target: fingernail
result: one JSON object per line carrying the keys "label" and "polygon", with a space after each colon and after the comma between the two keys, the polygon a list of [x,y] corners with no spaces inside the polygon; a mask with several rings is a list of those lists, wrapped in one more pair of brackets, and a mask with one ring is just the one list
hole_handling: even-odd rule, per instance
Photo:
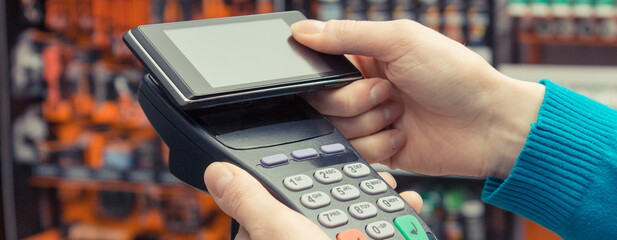
{"label": "fingernail", "polygon": [[389,122],[391,119],[391,112],[389,108],[385,108],[384,111],[385,120]]}
{"label": "fingernail", "polygon": [[390,103],[384,108],[384,113],[385,119],[387,122],[391,122],[392,121],[396,118],[400,116],[402,113],[402,107],[401,103],[397,101],[394,101]]}
{"label": "fingernail", "polygon": [[385,82],[380,82],[375,85],[370,91],[370,101],[373,106],[375,106],[380,103],[384,98],[385,100],[385,96],[388,92],[388,84]]}
{"label": "fingernail", "polygon": [[391,146],[393,150],[400,148],[404,142],[405,141],[404,136],[401,132],[396,132],[392,134],[391,137],[390,142],[391,140]]}
{"label": "fingernail", "polygon": [[316,34],[322,32],[325,26],[325,23],[321,21],[313,20],[305,20],[293,24],[291,27],[291,31],[296,33],[307,34]]}
{"label": "fingernail", "polygon": [[208,179],[212,179],[215,183],[212,189],[208,189],[210,193],[219,198],[222,197],[228,184],[233,178],[233,174],[225,165],[221,163],[216,162],[211,164],[206,170],[206,175]]}

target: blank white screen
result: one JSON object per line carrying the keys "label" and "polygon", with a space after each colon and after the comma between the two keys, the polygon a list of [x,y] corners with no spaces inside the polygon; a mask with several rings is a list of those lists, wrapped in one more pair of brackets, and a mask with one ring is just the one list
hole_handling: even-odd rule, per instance
{"label": "blank white screen", "polygon": [[[303,48],[294,47],[288,42],[291,37],[291,32],[287,23],[281,19],[264,20],[178,29],[165,30],[165,33],[213,88],[265,81],[327,72],[332,69],[320,61],[312,61],[319,58],[315,53]],[[195,90],[199,87],[186,83]]]}

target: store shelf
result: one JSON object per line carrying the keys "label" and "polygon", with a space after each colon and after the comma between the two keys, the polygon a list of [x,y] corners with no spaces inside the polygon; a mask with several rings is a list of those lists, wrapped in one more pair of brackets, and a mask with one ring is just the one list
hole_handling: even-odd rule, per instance
{"label": "store shelf", "polygon": [[498,66],[498,70],[507,75],[516,79],[536,82],[542,79],[547,79],[569,88],[586,96],[609,106],[617,109],[617,69],[613,66],[587,66],[565,65],[542,65],[520,64],[503,64]]}
{"label": "store shelf", "polygon": [[166,170],[155,171],[153,170],[134,170],[120,171],[108,169],[92,169],[84,167],[70,167],[62,168],[58,166],[49,164],[37,165],[32,166],[32,175],[28,180],[30,185],[42,188],[75,188],[97,190],[140,192],[145,190],[152,185],[156,185],[168,189],[186,189],[188,187]]}
{"label": "store shelf", "polygon": [[41,233],[22,239],[24,240],[52,240],[61,239],[61,236],[60,231],[54,228],[55,229],[49,229]]}
{"label": "store shelf", "polygon": [[[125,192],[148,192],[150,187],[155,183],[142,183],[119,181],[86,180],[75,180],[53,177],[29,177],[29,185],[41,188],[68,188],[90,190],[99,190]],[[155,186],[170,190],[175,189],[179,190],[188,189],[189,186],[177,184],[158,184]]]}
{"label": "store shelf", "polygon": [[518,41],[523,44],[546,45],[563,45],[582,46],[617,47],[617,39],[607,40],[597,36],[592,36],[583,38],[576,36],[574,36],[567,38],[556,36],[541,36],[537,34],[529,33],[518,33]]}
{"label": "store shelf", "polygon": [[614,66],[588,66],[566,65],[548,65],[526,64],[502,64],[498,66],[498,70],[507,75],[521,80],[532,81],[537,81],[544,78],[550,79],[561,84],[581,84],[597,86],[617,87],[617,68]]}

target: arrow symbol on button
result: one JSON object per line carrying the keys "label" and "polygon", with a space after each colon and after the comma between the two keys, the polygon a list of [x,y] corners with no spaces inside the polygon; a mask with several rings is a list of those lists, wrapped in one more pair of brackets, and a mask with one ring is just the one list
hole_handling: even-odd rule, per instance
{"label": "arrow symbol on button", "polygon": [[418,231],[417,228],[413,222],[411,222],[411,224],[413,227],[413,228],[410,232],[411,234],[416,235],[417,235]]}

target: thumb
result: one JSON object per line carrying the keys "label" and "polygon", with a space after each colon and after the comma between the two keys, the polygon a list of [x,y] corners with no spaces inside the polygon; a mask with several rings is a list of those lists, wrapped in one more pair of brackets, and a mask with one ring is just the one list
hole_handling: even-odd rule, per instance
{"label": "thumb", "polygon": [[[328,239],[324,232],[308,219],[302,215],[289,208],[277,200],[253,177],[245,171],[234,165],[227,163],[216,162],[211,164],[205,171],[204,178],[206,185],[215,201],[223,211],[238,221],[241,226],[247,231],[251,239],[298,239],[299,236],[311,236],[311,239]],[[295,223],[292,225],[286,225],[280,223]]]}
{"label": "thumb", "polygon": [[373,57],[381,61],[388,62],[398,58],[410,50],[405,48],[413,47],[414,36],[419,36],[426,35],[429,31],[419,23],[409,20],[402,20],[383,22],[357,21],[349,20],[332,20],[325,22],[314,20],[303,20],[292,25],[291,30],[294,38],[304,45],[317,51],[332,54],[348,54],[368,56]]}

